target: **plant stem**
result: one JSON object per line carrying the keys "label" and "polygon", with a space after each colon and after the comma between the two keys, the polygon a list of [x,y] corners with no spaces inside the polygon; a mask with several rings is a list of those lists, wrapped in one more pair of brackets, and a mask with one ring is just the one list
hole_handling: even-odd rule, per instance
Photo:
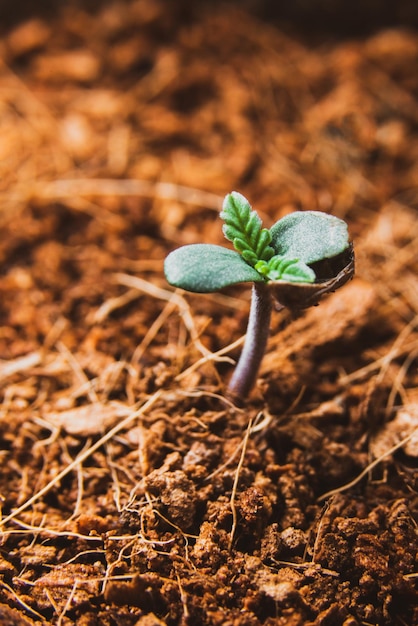
{"label": "plant stem", "polygon": [[242,400],[251,390],[256,380],[258,372],[265,350],[269,334],[269,329],[272,307],[272,299],[268,288],[265,283],[253,283],[251,305],[247,330],[244,346],[237,365],[229,384],[228,389],[228,393],[236,400]]}

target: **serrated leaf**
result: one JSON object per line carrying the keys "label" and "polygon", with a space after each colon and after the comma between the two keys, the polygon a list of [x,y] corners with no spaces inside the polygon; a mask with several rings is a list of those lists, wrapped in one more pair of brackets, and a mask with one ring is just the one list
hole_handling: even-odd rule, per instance
{"label": "serrated leaf", "polygon": [[275,250],[276,254],[292,258],[297,258],[307,264],[336,256],[344,251],[349,245],[347,224],[343,220],[331,215],[316,211],[293,212],[280,220],[269,230],[272,238],[271,244]]}
{"label": "serrated leaf", "polygon": [[[271,235],[268,229],[262,229],[260,233],[259,238],[255,252],[258,258],[260,259],[267,260],[270,255],[269,251],[266,259],[266,252],[270,250],[273,251],[273,248],[270,247]],[[264,259],[263,258],[264,255]]]}
{"label": "serrated leaf", "polygon": [[262,223],[258,215],[255,211],[252,211],[248,216],[247,221],[245,227],[245,232],[252,234],[250,233],[261,231],[261,227]]}
{"label": "serrated leaf", "polygon": [[240,256],[237,252],[220,246],[209,244],[193,244],[178,248],[169,254],[165,259],[164,270],[167,281],[172,285],[195,293],[207,293],[215,291],[227,286],[243,282],[263,282],[263,277]]}
{"label": "serrated leaf", "polygon": [[239,237],[235,237],[233,241],[235,247],[237,251],[241,253],[248,250],[247,244],[243,239]]}
{"label": "serrated leaf", "polygon": [[243,195],[237,192],[232,192],[225,197],[223,205],[223,209],[220,214],[221,218],[225,221],[223,228],[223,232],[226,238],[232,242],[234,246],[243,256],[248,263],[254,265],[257,260],[262,259],[266,260],[270,258],[274,255],[274,249],[270,246],[271,236],[268,229],[262,229],[262,222],[256,212],[252,210],[250,204]]}
{"label": "serrated leaf", "polygon": [[280,256],[276,255],[267,262],[263,261],[256,262],[255,269],[258,271],[264,276],[271,281],[283,281],[295,283],[313,283],[316,277],[314,271],[302,261],[295,259]]}
{"label": "serrated leaf", "polygon": [[242,256],[244,260],[252,266],[254,267],[258,260],[257,256],[251,251],[249,250],[243,250],[242,252]]}
{"label": "serrated leaf", "polygon": [[301,261],[296,261],[296,262],[287,266],[282,273],[280,280],[295,283],[313,283],[316,277],[314,272],[311,268]]}
{"label": "serrated leaf", "polygon": [[241,238],[242,234],[242,230],[230,224],[226,225],[225,223],[222,228],[223,233],[226,239],[227,239],[232,242],[236,239],[237,239]]}
{"label": "serrated leaf", "polygon": [[[225,224],[223,230],[226,237],[231,241],[236,237],[241,237],[250,244],[253,242],[247,240],[255,235],[261,230],[262,222],[256,212],[252,210],[248,200],[241,194],[235,191],[226,195],[223,204],[223,208],[219,216],[224,220]],[[230,233],[234,235],[231,238],[227,235]]]}

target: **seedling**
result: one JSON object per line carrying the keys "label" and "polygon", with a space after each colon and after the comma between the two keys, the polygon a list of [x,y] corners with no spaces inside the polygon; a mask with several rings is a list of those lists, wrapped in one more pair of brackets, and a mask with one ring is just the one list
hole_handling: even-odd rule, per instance
{"label": "seedling", "polygon": [[164,268],[167,281],[172,285],[192,292],[203,293],[213,292],[225,287],[244,282],[253,282],[250,312],[245,342],[241,355],[228,387],[229,394],[237,400],[241,400],[248,394],[255,382],[260,364],[266,348],[273,302],[278,310],[287,307],[295,311],[318,304],[323,295],[343,285],[354,275],[354,255],[352,245],[349,241],[346,222],[338,218],[318,211],[295,212],[287,215],[274,224],[270,229],[262,228],[261,220],[244,196],[237,192],[232,192],[225,197],[220,217],[224,220],[223,233],[233,245],[235,250],[212,244],[194,244],[184,246],[170,253],[166,258]]}

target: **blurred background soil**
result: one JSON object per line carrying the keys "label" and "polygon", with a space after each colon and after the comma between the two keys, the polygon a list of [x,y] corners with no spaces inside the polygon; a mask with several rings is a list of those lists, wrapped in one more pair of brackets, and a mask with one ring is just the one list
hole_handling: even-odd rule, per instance
{"label": "blurred background soil", "polygon": [[[1,460],[0,623],[9,625],[78,624],[85,626],[304,625],[417,624],[418,288],[418,7],[411,1],[196,2],[154,0],[3,2],[0,7],[0,449]],[[224,195],[234,189],[246,195],[268,226],[290,211],[314,209],[332,213],[347,221],[356,252],[356,277],[348,285],[296,319],[285,312],[274,314],[268,348],[255,389],[244,408],[234,407],[223,394],[240,349],[250,303],[246,285],[203,296],[173,292],[163,277],[163,259],[169,251],[185,243],[225,243],[218,214]]]}

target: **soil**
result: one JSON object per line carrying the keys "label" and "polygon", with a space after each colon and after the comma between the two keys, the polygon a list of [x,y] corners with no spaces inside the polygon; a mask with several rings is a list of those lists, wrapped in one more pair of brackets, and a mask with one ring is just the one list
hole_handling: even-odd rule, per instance
{"label": "soil", "polygon": [[[0,622],[7,625],[109,626],[408,625],[418,624],[417,564],[418,350],[418,35],[409,22],[332,36],[332,29],[312,32],[269,12],[257,15],[253,5],[135,0],[106,3],[48,3],[3,23],[0,44],[0,262],[1,505]],[[185,243],[224,243],[218,213],[224,195],[234,188],[247,196],[268,226],[292,210],[322,210],[347,220],[356,251],[356,276],[350,283],[295,319],[285,311],[274,314],[268,348],[255,389],[243,407],[234,406],[224,393],[245,333],[250,291],[246,285],[202,296],[173,291],[164,280],[163,261],[168,252]]]}

